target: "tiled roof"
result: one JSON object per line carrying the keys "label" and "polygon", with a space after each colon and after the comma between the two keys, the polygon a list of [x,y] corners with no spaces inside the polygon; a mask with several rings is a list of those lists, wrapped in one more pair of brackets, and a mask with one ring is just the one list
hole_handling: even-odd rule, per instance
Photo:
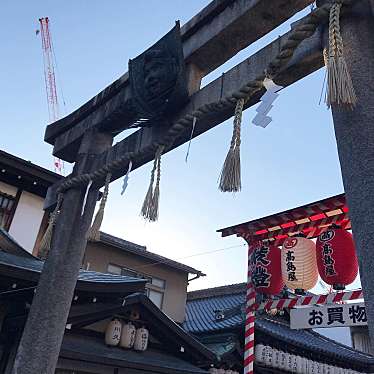
{"label": "tiled roof", "polygon": [[346,346],[315,332],[312,330],[291,330],[287,322],[278,321],[268,318],[261,318],[256,321],[256,325],[261,331],[274,338],[307,350],[311,350],[329,356],[337,357],[345,361],[350,362],[359,361],[374,365],[374,357],[368,354],[363,353]]}
{"label": "tiled roof", "polygon": [[188,266],[183,264],[146,250],[146,247],[125,240],[111,235],[103,232],[100,232],[100,241],[104,244],[110,245],[122,250],[126,251],[150,260],[156,264],[160,264],[188,273],[203,276],[204,274],[200,271]]}
{"label": "tiled roof", "polygon": [[[20,270],[39,276],[43,268],[44,262],[34,257],[23,257],[8,253],[0,250],[0,267],[9,269]],[[78,280],[78,282],[101,284],[105,283],[108,284],[127,284],[131,283],[138,284],[144,283],[147,281],[142,279],[125,276],[110,274],[101,273],[92,271],[80,270]]]}
{"label": "tiled roof", "polygon": [[7,231],[2,228],[0,228],[0,249],[6,252],[24,257],[34,258],[34,256],[30,253],[25,250]]}
{"label": "tiled roof", "polygon": [[221,296],[245,293],[246,289],[246,283],[237,283],[239,284],[234,284],[217,287],[199,290],[192,291],[188,292],[187,298],[188,300],[192,300],[204,298]]}
{"label": "tiled roof", "polygon": [[188,332],[197,334],[235,328],[243,323],[242,317],[239,315],[232,316],[231,318],[216,321],[214,311],[227,309],[242,305],[245,300],[245,292],[228,295],[218,295],[217,297],[213,297],[211,291],[208,297],[205,297],[190,299],[190,292],[189,294],[186,309],[186,318],[183,326]]}
{"label": "tiled roof", "polygon": [[[186,307],[186,319],[182,327],[190,333],[200,336],[206,336],[209,334],[232,330],[238,328],[244,328],[244,319],[242,313],[237,313],[231,317],[220,320],[215,319],[215,311],[229,309],[242,306],[245,301],[245,288],[238,292],[243,284],[234,285],[198,291],[189,294]],[[286,321],[271,319],[267,317],[261,317],[256,319],[256,330],[274,340],[277,340],[290,346],[294,346],[306,351],[324,355],[341,361],[347,363],[352,362],[362,366],[368,367],[374,365],[374,357],[357,351],[319,334],[311,330],[291,330]],[[217,295],[214,297],[214,290],[217,290]],[[231,287],[235,292],[229,293]],[[197,296],[199,291],[200,297]]]}

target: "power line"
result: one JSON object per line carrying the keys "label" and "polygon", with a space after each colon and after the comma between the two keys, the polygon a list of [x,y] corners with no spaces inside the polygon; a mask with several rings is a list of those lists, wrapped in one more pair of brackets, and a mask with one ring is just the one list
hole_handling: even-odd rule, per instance
{"label": "power line", "polygon": [[161,264],[167,264],[171,261],[178,261],[194,257],[196,257],[204,255],[211,254],[224,251],[235,248],[244,247],[248,245],[246,244],[242,244],[240,245],[236,245],[217,249],[198,253],[186,256],[171,260],[172,259],[166,259],[154,262],[149,264],[137,266],[135,270],[146,267],[149,267]]}

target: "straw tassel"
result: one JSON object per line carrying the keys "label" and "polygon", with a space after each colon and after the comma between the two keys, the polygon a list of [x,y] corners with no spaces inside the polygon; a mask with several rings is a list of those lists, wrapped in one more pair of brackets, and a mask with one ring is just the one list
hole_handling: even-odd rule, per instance
{"label": "straw tassel", "polygon": [[88,231],[87,236],[87,240],[90,241],[99,241],[100,239],[100,228],[103,220],[105,207],[107,200],[109,192],[109,186],[111,179],[112,174],[108,173],[106,177],[103,194],[102,198],[100,202],[100,205],[93,222],[92,225]]}
{"label": "straw tassel", "polygon": [[60,210],[63,198],[63,194],[61,193],[59,194],[58,194],[56,206],[53,212],[50,214],[48,226],[46,230],[40,243],[39,252],[39,257],[42,259],[46,259],[47,256],[51,248],[52,237],[53,235],[53,231],[56,221],[58,215]]}
{"label": "straw tassel", "polygon": [[[145,219],[152,222],[157,221],[159,212],[160,185],[161,169],[161,156],[164,150],[164,146],[160,146],[157,150],[154,161],[153,168],[151,174],[151,178],[150,183],[141,211],[141,216]],[[156,184],[155,182],[155,178],[156,176]]]}
{"label": "straw tassel", "polygon": [[236,105],[234,119],[234,125],[232,138],[229,151],[227,155],[221,172],[219,185],[219,189],[223,192],[237,192],[241,190],[241,178],[240,155],[241,134],[241,130],[242,114],[244,103],[244,99],[239,99]]}
{"label": "straw tassel", "polygon": [[328,55],[326,61],[328,79],[327,102],[329,109],[332,104],[344,105],[352,109],[357,104],[357,99],[348,67],[344,56],[343,41],[340,30],[340,13],[342,5],[341,3],[337,3],[332,6],[330,11],[329,32],[329,46]]}

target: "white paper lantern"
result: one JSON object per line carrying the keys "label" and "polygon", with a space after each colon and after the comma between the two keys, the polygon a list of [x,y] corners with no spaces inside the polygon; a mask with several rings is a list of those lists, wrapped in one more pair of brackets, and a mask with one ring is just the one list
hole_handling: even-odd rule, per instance
{"label": "white paper lantern", "polygon": [[217,374],[225,374],[226,370],[225,372],[225,369],[218,369],[217,372]]}
{"label": "white paper lantern", "polygon": [[298,356],[294,355],[290,355],[291,359],[291,372],[296,373],[297,373],[298,360]]}
{"label": "white paper lantern", "polygon": [[136,330],[136,333],[134,345],[134,349],[138,351],[144,351],[147,349],[148,343],[149,334],[148,330],[144,327],[143,327]]}
{"label": "white paper lantern", "polygon": [[326,374],[338,374],[338,373],[335,367],[331,365],[327,365],[327,367]]}
{"label": "white paper lantern", "polygon": [[121,333],[122,325],[120,320],[115,318],[108,324],[105,333],[105,344],[111,346],[116,346],[119,344],[121,337]]}
{"label": "white paper lantern", "polygon": [[134,325],[130,322],[122,325],[122,329],[120,342],[120,346],[124,348],[131,348],[134,346],[136,334],[136,329]]}
{"label": "white paper lantern", "polygon": [[270,366],[272,366],[273,362],[273,352],[274,354],[272,347],[268,346],[266,348],[266,354],[265,365]]}
{"label": "white paper lantern", "polygon": [[313,362],[311,360],[307,359],[305,361],[306,374],[307,372],[308,374],[312,373],[312,368]]}
{"label": "white paper lantern", "polygon": [[281,354],[282,352],[276,349],[273,349],[273,356],[272,363],[272,367],[276,368],[280,368],[281,362]]}
{"label": "white paper lantern", "polygon": [[288,353],[286,353],[286,355],[287,365],[286,370],[291,372],[293,367],[293,355],[292,355]]}
{"label": "white paper lantern", "polygon": [[291,237],[286,239],[282,247],[281,254],[281,258],[282,278],[288,288],[295,290],[308,290],[314,287],[318,280],[318,271],[316,257],[316,245],[312,240],[302,237]]}
{"label": "white paper lantern", "polygon": [[266,353],[267,349],[266,346],[265,346],[261,344],[256,344],[255,347],[255,361],[261,364],[265,364],[266,360]]}
{"label": "white paper lantern", "polygon": [[209,371],[209,373],[213,374],[217,374],[217,369],[215,368],[210,368]]}
{"label": "white paper lantern", "polygon": [[288,354],[285,352],[281,351],[280,364],[280,369],[286,370],[288,365]]}
{"label": "white paper lantern", "polygon": [[296,356],[296,370],[295,372],[299,374],[304,374],[306,372],[304,366],[304,358],[300,357],[301,356]]}

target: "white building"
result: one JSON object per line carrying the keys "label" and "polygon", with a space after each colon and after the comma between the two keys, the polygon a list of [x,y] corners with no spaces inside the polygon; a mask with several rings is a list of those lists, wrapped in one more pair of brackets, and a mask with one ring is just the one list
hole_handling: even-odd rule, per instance
{"label": "white building", "polygon": [[48,187],[62,178],[62,176],[10,154],[0,150],[0,226],[10,233],[24,249],[32,253],[44,232],[48,222],[48,218],[43,209],[44,200]]}

